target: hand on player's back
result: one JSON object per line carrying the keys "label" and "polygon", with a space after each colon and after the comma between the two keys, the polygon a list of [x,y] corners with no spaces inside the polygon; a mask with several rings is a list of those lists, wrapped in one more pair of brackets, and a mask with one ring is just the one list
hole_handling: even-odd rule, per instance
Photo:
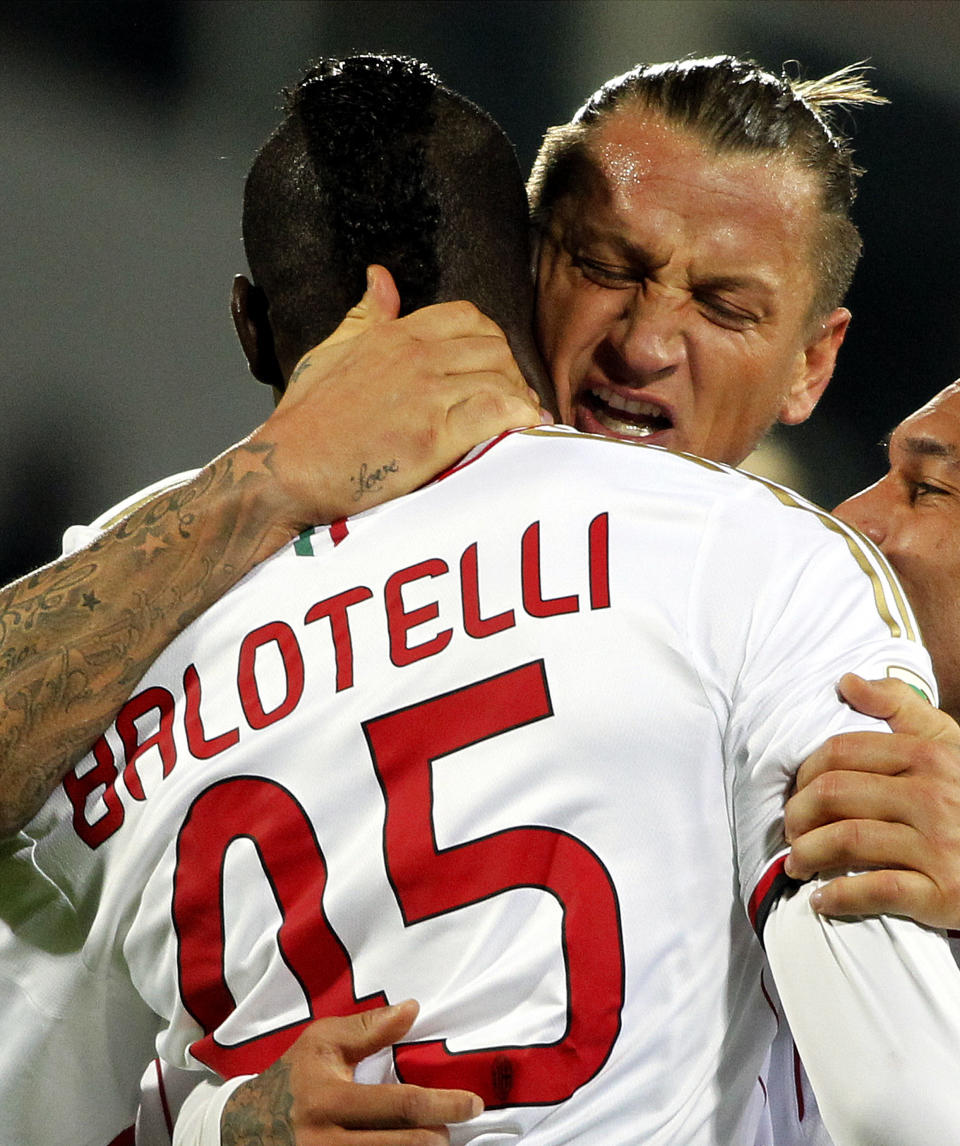
{"label": "hand on player's back", "polygon": [[221,1139],[224,1146],[367,1146],[442,1146],[450,1140],[444,1124],[463,1122],[482,1112],[482,1101],[467,1091],[430,1089],[407,1085],[369,1085],[353,1082],[354,1068],[363,1058],[402,1039],[417,1015],[417,1003],[408,1001],[389,1008],[381,1008],[343,1018],[323,1018],[310,1025],[279,1061],[255,1078],[239,1086],[225,1106],[221,1122]]}
{"label": "hand on player's back", "polygon": [[789,875],[805,880],[832,871],[867,869],[861,875],[836,877],[814,894],[814,905],[825,915],[898,914],[933,927],[960,928],[960,726],[905,684],[895,679],[868,682],[850,673],[840,681],[841,694],[856,710],[886,720],[893,732],[850,732],[830,739],[804,763],[798,773],[797,790],[786,806],[786,833],[792,847],[786,869]]}
{"label": "hand on player's back", "polygon": [[278,518],[294,533],[311,524],[327,523],[414,489],[460,458],[473,446],[508,429],[540,424],[539,401],[524,379],[501,329],[469,302],[449,302],[427,307],[398,319],[399,298],[389,271],[371,266],[367,292],[333,335],[301,358],[275,411],[243,444],[254,467],[262,457],[277,481],[271,484]]}

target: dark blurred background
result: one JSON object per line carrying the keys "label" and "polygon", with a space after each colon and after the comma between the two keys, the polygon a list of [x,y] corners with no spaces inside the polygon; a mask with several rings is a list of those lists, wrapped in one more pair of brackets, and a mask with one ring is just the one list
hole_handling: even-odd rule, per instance
{"label": "dark blurred background", "polygon": [[747,55],[773,69],[797,59],[810,77],[867,57],[891,106],[861,111],[851,124],[866,174],[855,212],[867,249],[849,301],[855,317],[834,382],[810,424],[776,435],[758,463],[828,506],[883,472],[878,440],[903,416],[960,372],[960,73],[960,4],[953,0],[223,0],[8,0],[0,6],[0,235],[5,256],[0,291],[4,351],[0,357],[0,584],[58,554],[60,533],[158,477],[202,463],[253,428],[269,411],[269,394],[247,375],[227,311],[231,276],[245,269],[238,230],[242,183],[250,158],[278,118],[278,93],[312,56],[377,49],[410,53],[429,61],[446,81],[490,110],[506,127],[528,168],[545,126],[564,121],[599,83],[637,62],[723,52]]}

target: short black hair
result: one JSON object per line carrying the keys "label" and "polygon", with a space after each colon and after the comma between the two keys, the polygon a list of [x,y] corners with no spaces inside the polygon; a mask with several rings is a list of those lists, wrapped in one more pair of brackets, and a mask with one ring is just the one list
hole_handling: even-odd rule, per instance
{"label": "short black hair", "polygon": [[387,266],[396,280],[404,313],[429,303],[467,297],[518,338],[530,338],[529,221],[522,176],[512,145],[492,117],[442,84],[428,66],[403,56],[364,55],[315,63],[286,97],[286,117],[258,153],[246,182],[242,233],[252,278],[267,296],[276,345],[294,359],[328,335],[363,293],[365,266],[374,262]]}

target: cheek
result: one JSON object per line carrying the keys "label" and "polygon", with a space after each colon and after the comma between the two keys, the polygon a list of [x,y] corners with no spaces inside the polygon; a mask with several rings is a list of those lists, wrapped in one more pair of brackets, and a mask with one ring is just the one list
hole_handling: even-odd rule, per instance
{"label": "cheek", "polygon": [[551,370],[569,371],[584,359],[600,339],[606,326],[602,301],[590,292],[576,287],[557,276],[541,294],[538,309],[537,332],[541,351]]}
{"label": "cheek", "polygon": [[955,555],[948,565],[941,564],[936,552],[926,552],[910,544],[910,538],[895,537],[884,543],[883,549],[899,578],[928,642],[939,637],[940,621],[944,611],[952,608],[956,600],[960,563]]}
{"label": "cheek", "polygon": [[[955,618],[960,612],[960,555],[953,551],[935,556],[924,571],[925,575],[920,582],[917,592],[921,599],[920,610],[924,614],[920,621],[928,630],[934,623],[940,630],[945,626],[950,627],[949,640],[954,641],[960,638],[956,625],[948,623],[947,618]],[[940,640],[944,639],[944,633],[939,633]]]}
{"label": "cheek", "polygon": [[548,360],[556,356],[567,323],[563,319],[571,310],[568,297],[569,291],[564,290],[557,274],[548,272],[541,272],[537,287],[536,328],[537,338],[541,351]]}
{"label": "cheek", "polygon": [[695,442],[691,451],[736,467],[743,462],[777,418],[780,408],[780,390],[764,384],[763,374],[752,370],[748,359],[742,353],[725,356],[719,353],[705,353],[693,369],[695,403],[701,428],[700,441]]}
{"label": "cheek", "polygon": [[[957,672],[958,659],[960,655],[960,602],[956,598],[944,597],[931,583],[920,586],[905,586],[920,629],[920,635],[930,654],[941,691],[941,704],[947,699],[947,692],[955,692],[960,677]],[[955,695],[952,703],[957,703]]]}
{"label": "cheek", "polygon": [[779,390],[774,394],[769,384],[765,385],[765,375],[742,344],[735,341],[728,332],[713,328],[699,331],[694,337],[688,339],[687,352],[695,389],[713,409],[715,417],[725,422],[734,423],[740,420],[754,421],[777,403]]}

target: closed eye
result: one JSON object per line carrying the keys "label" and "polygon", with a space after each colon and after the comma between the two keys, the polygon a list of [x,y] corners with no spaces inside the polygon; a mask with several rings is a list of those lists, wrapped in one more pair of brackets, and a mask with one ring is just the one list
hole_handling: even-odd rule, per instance
{"label": "closed eye", "polygon": [[644,275],[631,268],[607,264],[601,261],[578,255],[571,255],[571,261],[587,279],[597,285],[611,289],[625,289],[636,285],[643,280]]}
{"label": "closed eye", "polygon": [[915,505],[920,500],[937,495],[947,495],[949,491],[943,488],[927,482],[917,481],[911,481],[909,484],[909,500],[911,505]]}
{"label": "closed eye", "polygon": [[720,296],[709,294],[702,294],[697,296],[697,300],[706,311],[709,318],[716,323],[729,329],[746,329],[758,322],[760,318],[756,314],[736,306]]}

